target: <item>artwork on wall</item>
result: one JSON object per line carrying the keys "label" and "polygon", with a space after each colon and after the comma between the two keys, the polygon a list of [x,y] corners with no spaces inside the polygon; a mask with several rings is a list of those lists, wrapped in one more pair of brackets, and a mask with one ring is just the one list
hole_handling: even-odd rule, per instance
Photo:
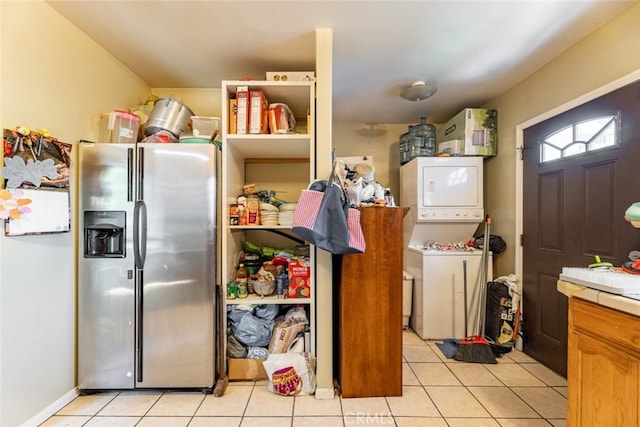
{"label": "artwork on wall", "polygon": [[3,129],[3,166],[0,170],[2,175],[0,195],[0,220],[5,221],[5,232],[6,236],[60,232],[70,231],[69,175],[72,144],[59,141],[50,136],[47,130],[31,131],[24,127],[16,127],[15,130]]}
{"label": "artwork on wall", "polygon": [[25,188],[42,187],[63,188],[68,190],[71,153],[72,145],[60,141],[50,136],[46,130],[35,132],[23,127],[17,127],[16,130],[3,129],[3,154],[5,166],[2,170],[3,177],[10,180],[6,186],[13,188],[21,187]]}
{"label": "artwork on wall", "polygon": [[32,200],[25,197],[21,197],[25,194],[20,190],[11,191],[4,189],[0,191],[0,219],[20,219],[23,214],[30,213],[31,209],[27,205],[31,204]]}

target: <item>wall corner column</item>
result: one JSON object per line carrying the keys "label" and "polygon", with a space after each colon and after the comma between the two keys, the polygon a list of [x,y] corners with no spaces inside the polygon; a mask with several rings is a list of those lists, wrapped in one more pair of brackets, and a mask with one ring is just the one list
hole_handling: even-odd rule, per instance
{"label": "wall corner column", "polygon": [[[333,360],[333,292],[332,269],[332,255],[322,250],[316,250],[316,324],[317,332],[316,336],[317,362],[316,372],[317,378],[316,399],[333,399],[335,395],[334,389]],[[315,179],[325,178],[325,171],[330,170],[331,164],[332,132],[332,29],[316,29],[316,132]]]}

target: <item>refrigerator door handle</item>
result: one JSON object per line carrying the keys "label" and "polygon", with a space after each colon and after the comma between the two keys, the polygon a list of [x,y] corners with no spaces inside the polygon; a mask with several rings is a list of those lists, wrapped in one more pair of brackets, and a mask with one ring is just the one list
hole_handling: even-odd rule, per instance
{"label": "refrigerator door handle", "polygon": [[137,184],[138,184],[137,191],[137,196],[136,200],[144,200],[144,195],[143,191],[144,187],[144,147],[138,147],[138,153]]}
{"label": "refrigerator door handle", "polygon": [[127,148],[127,162],[128,166],[127,173],[127,201],[129,202],[133,201],[133,182],[134,160],[134,152],[133,148]]}
{"label": "refrigerator door handle", "polygon": [[136,366],[137,382],[143,382],[143,330],[143,308],[144,304],[143,297],[143,270],[137,270],[136,273],[137,278],[136,283],[137,318],[136,321],[137,328],[136,335],[137,338],[136,343],[136,350],[137,354],[136,361]]}
{"label": "refrigerator door handle", "polygon": [[135,264],[138,269],[143,269],[146,258],[147,230],[147,213],[146,204],[142,200],[135,202],[134,211],[134,217],[133,244]]}

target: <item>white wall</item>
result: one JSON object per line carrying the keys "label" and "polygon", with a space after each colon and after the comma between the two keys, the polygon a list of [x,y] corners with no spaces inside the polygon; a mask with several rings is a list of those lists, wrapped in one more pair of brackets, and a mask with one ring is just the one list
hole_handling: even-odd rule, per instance
{"label": "white wall", "polygon": [[496,277],[516,272],[517,227],[521,219],[516,214],[516,171],[520,156],[516,151],[516,126],[579,97],[599,87],[640,69],[640,3],[636,2],[605,24],[577,43],[516,86],[488,103],[485,107],[498,109],[498,156],[485,161],[485,202],[486,212],[492,215],[492,234],[502,235],[507,243],[507,250],[496,257]]}
{"label": "white wall", "polygon": [[[333,145],[336,149],[336,156],[341,157],[367,155],[372,155],[375,169],[375,179],[382,185],[391,189],[397,204],[399,200],[399,181],[400,159],[398,141],[401,134],[407,132],[408,124],[381,124],[333,123]],[[320,176],[328,175],[328,171],[319,171]],[[415,123],[419,123],[420,118],[417,113]]]}
{"label": "white wall", "polygon": [[198,116],[208,116],[221,117],[222,113],[221,100],[222,102],[221,88],[152,88],[151,92],[155,95],[161,98],[166,97],[170,97],[180,99]]}
{"label": "white wall", "polygon": [[[99,113],[128,107],[141,103],[147,96],[149,87],[41,0],[24,2],[0,1],[1,45],[1,105],[0,126],[12,129],[19,125],[35,129],[46,127],[58,140],[74,143],[80,139],[92,139],[97,137]],[[76,229],[72,226],[73,232],[38,236],[7,237],[0,234],[0,426],[16,426],[28,420],[75,388],[75,324],[76,302],[74,260],[75,256],[74,237]]]}

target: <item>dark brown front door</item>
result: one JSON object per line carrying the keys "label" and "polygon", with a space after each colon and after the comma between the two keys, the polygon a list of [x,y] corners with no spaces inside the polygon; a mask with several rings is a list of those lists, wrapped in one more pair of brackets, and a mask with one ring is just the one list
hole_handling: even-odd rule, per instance
{"label": "dark brown front door", "polygon": [[[636,229],[624,220],[624,212],[633,202],[640,201],[640,82],[636,82],[526,129],[524,133],[523,197],[523,313],[526,330],[524,352],[566,377],[567,335],[567,298],[556,291],[556,284],[563,267],[585,267],[594,262],[595,256],[619,266],[628,259],[629,251],[640,249],[640,229]],[[602,117],[616,117],[613,122],[619,129],[618,145],[597,150],[581,152],[580,142],[566,149],[567,156],[544,162],[541,157],[553,158],[558,152],[548,144],[543,154],[543,141],[561,129],[570,132],[585,128],[571,126]],[[580,141],[580,135],[573,134],[574,140]]]}

